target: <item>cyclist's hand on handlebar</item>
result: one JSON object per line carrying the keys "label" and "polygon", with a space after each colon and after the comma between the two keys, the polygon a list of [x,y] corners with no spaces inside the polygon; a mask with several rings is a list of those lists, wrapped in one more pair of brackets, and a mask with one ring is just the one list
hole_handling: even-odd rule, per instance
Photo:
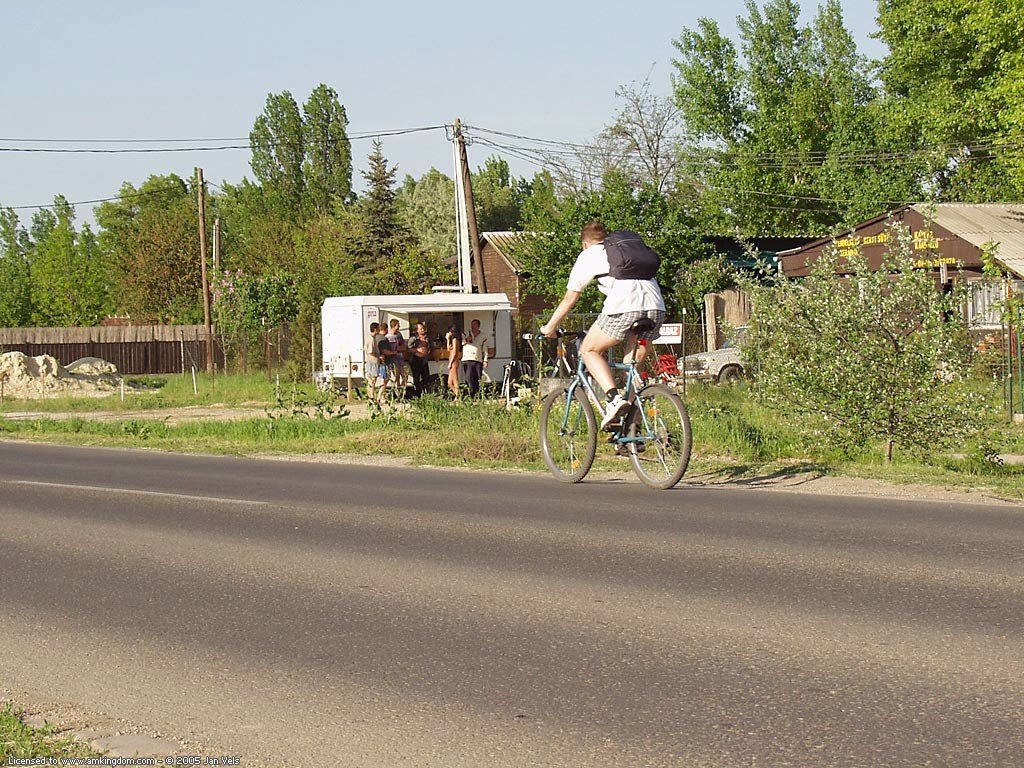
{"label": "cyclist's hand on handlebar", "polygon": [[545,337],[554,339],[559,337],[560,333],[558,328],[550,325],[552,324],[546,324],[540,328],[540,333]]}

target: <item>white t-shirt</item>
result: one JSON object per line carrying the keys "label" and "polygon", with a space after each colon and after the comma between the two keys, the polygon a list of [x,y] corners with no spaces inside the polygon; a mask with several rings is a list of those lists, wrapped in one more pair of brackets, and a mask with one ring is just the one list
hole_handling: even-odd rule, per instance
{"label": "white t-shirt", "polygon": [[486,350],[487,344],[487,337],[481,333],[476,339],[464,341],[462,362],[484,362],[487,358],[487,354]]}
{"label": "white t-shirt", "polygon": [[608,275],[609,267],[607,254],[603,244],[596,244],[589,247],[579,254],[568,279],[567,288],[580,293],[597,275],[605,275],[598,279],[598,287],[606,297],[602,311],[606,315],[653,309],[665,311],[665,303],[656,280],[624,279],[618,280]]}

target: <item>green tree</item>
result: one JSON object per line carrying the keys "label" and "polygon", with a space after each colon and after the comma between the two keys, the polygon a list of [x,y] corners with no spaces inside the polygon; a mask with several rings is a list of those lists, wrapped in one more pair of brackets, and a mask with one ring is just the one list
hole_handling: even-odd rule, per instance
{"label": "green tree", "polygon": [[800,23],[800,9],[795,0],[769,0],[762,6],[747,0],[746,15],[738,19],[739,47],[723,35],[715,20],[701,19],[696,29],[686,29],[674,43],[680,55],[675,63],[674,93],[688,132],[683,175],[701,191],[707,229],[748,235],[822,235],[839,223],[860,220],[886,209],[885,201],[920,198],[921,163],[925,161],[885,130],[886,112],[878,108],[869,63],[862,57],[844,24],[839,0],[826,0],[809,26]]}
{"label": "green tree", "polygon": [[484,165],[471,174],[473,194],[479,232],[496,231],[514,231],[519,229],[521,225],[523,203],[530,193],[530,183],[524,179],[517,179],[512,177],[508,163],[500,157],[492,156],[485,161]]}
{"label": "green tree", "polygon": [[748,281],[745,287],[752,295],[754,311],[743,352],[756,376],[756,396],[773,407],[811,416],[825,439],[858,448],[882,440],[887,461],[891,461],[894,445],[925,450],[955,444],[970,431],[976,411],[969,395],[946,381],[965,369],[970,349],[961,310],[964,293],[962,286],[948,294],[938,291],[931,271],[914,269],[915,253],[908,229],[894,227],[891,247],[878,271],[872,271],[863,255],[840,257],[836,250],[829,251],[813,266],[811,275],[802,281],[781,279],[769,286]]}
{"label": "green tree", "polygon": [[444,260],[454,257],[456,248],[455,205],[455,184],[452,178],[432,168],[418,180],[407,175],[397,194],[397,202],[400,220],[404,227],[410,231],[425,252],[437,259]]}
{"label": "green tree", "polygon": [[96,324],[107,312],[108,288],[106,281],[106,270],[94,235],[88,224],[78,233],[74,226],[75,210],[62,195],[55,198],[53,213],[44,209],[33,217],[29,264],[31,283],[32,323],[43,326],[75,326]]}
{"label": "green tree", "polygon": [[1024,195],[1024,171],[1017,148],[1024,139],[1024,16],[1019,5],[1001,0],[974,0],[968,3],[952,0],[879,0],[879,36],[891,50],[880,68],[895,129],[909,142],[950,145],[943,171],[937,178],[940,199],[975,201],[1014,200]]}
{"label": "green tree", "polygon": [[194,189],[178,176],[152,176],[137,189],[127,183],[122,186],[120,200],[102,204],[96,211],[97,221],[103,228],[98,241],[113,276],[111,288],[113,303],[117,310],[139,320],[186,323],[201,322],[203,315],[198,230],[198,210]]}
{"label": "green tree", "polygon": [[274,207],[287,219],[295,221],[301,218],[306,191],[305,179],[303,169],[306,156],[303,121],[297,104],[289,90],[276,94],[268,94],[264,110],[257,118],[250,133],[251,155],[251,167],[257,179],[263,186]]}
{"label": "green tree", "polygon": [[[599,189],[578,193],[563,200],[557,211],[539,214],[532,223],[537,236],[525,241],[517,254],[529,275],[527,282],[529,291],[557,299],[564,293],[567,278],[580,248],[580,231],[587,222],[597,218],[611,230],[626,229],[640,233],[648,244],[661,256],[662,262],[658,277],[670,315],[676,314],[681,306],[675,288],[677,274],[683,265],[704,255],[706,250],[696,234],[692,214],[649,184],[635,190],[629,179],[613,173]],[[603,299],[593,284],[581,298],[577,311],[597,311]]]}
{"label": "green tree", "polygon": [[18,218],[14,210],[0,208],[0,327],[17,327],[27,325],[30,321],[32,315],[29,264],[27,256],[27,235],[20,227]]}
{"label": "green tree", "polygon": [[725,256],[719,254],[684,263],[676,273],[675,288],[676,299],[681,307],[685,308],[689,317],[700,318],[704,310],[704,298],[707,294],[720,291],[735,285],[738,277],[736,270],[730,265]]}
{"label": "green tree", "polygon": [[262,186],[245,179],[239,184],[222,183],[223,192],[209,197],[212,208],[221,219],[221,261],[225,268],[242,269],[249,273],[261,273],[277,269],[295,272],[297,263],[295,239],[304,224],[292,220],[274,204],[272,195]]}
{"label": "green tree", "polygon": [[271,348],[273,334],[280,328],[294,319],[298,310],[298,292],[294,276],[278,269],[261,275],[250,275],[241,270],[226,270],[212,282],[212,291],[218,327],[233,339],[243,333],[250,336],[259,335],[263,340],[267,351],[266,366],[269,374],[272,365]]}
{"label": "green tree", "polygon": [[527,231],[543,231],[548,222],[558,219],[561,214],[561,202],[558,195],[554,178],[548,170],[537,172],[530,183],[530,194],[522,203],[522,219],[523,229]]}
{"label": "green tree", "polygon": [[357,214],[345,209],[333,215],[310,219],[295,235],[296,273],[296,315],[292,327],[292,342],[289,368],[296,377],[305,377],[310,356],[310,345],[315,342],[311,336],[311,328],[319,328],[321,308],[324,300],[329,296],[385,293],[377,272],[377,265],[368,262],[362,251],[363,240]]}
{"label": "green tree", "polygon": [[362,174],[368,185],[367,190],[358,207],[359,219],[362,229],[364,250],[372,261],[393,256],[408,240],[410,235],[400,219],[395,182],[397,167],[390,166],[382,151],[381,140],[374,140],[372,152],[368,158],[369,169]]}
{"label": "green tree", "polygon": [[302,138],[304,143],[305,157],[302,169],[306,196],[306,211],[315,215],[330,213],[336,205],[346,202],[352,194],[352,166],[351,145],[347,136],[348,119],[345,108],[339,101],[336,91],[324,84],[320,84],[312,93],[303,108]]}

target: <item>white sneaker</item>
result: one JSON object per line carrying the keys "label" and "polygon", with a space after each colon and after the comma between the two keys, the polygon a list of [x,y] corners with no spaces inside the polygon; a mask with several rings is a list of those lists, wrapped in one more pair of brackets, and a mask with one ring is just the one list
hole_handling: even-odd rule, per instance
{"label": "white sneaker", "polygon": [[601,429],[606,430],[622,416],[629,406],[629,402],[620,395],[616,395],[606,406],[601,424]]}

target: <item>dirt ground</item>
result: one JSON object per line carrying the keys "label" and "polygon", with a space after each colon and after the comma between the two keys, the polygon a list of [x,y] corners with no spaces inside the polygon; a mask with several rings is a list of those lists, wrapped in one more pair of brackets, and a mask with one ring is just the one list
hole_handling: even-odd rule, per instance
{"label": "dirt ground", "polygon": [[[159,420],[171,425],[192,421],[205,420],[216,420],[223,421],[266,417],[267,408],[245,407],[235,408],[216,404],[208,406],[192,406],[115,411],[76,411],[72,412],[14,411],[0,413],[3,418],[14,420],[29,420],[41,419],[66,420],[77,418],[94,421],[151,420]],[[366,403],[353,403],[348,406],[350,413],[349,418],[358,419],[368,418],[368,407]]]}

